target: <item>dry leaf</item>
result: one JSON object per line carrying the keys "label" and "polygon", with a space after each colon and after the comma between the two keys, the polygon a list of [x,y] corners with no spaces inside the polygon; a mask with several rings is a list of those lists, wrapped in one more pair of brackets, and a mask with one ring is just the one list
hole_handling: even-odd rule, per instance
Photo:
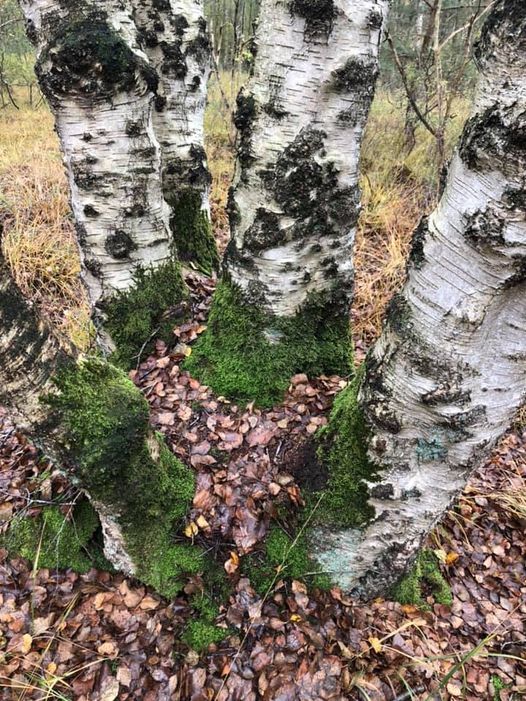
{"label": "dry leaf", "polygon": [[21,650],[23,654],[27,654],[30,652],[32,645],[33,640],[31,635],[26,633],[22,637],[22,643]]}
{"label": "dry leaf", "polygon": [[199,532],[199,528],[195,522],[191,521],[185,528],[184,532],[186,537],[191,538],[195,537]]}
{"label": "dry leaf", "polygon": [[368,641],[375,652],[379,653],[383,651],[383,646],[379,639],[375,637],[370,637],[369,636]]}

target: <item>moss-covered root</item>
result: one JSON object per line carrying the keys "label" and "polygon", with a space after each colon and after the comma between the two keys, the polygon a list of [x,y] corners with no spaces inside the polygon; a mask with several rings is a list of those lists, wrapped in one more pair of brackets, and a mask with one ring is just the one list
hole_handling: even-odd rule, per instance
{"label": "moss-covered root", "polygon": [[105,302],[102,309],[104,318],[103,327],[112,339],[115,349],[111,359],[113,363],[127,370],[136,365],[141,353],[146,354],[151,349],[155,338],[160,338],[168,342],[173,338],[172,332],[175,324],[184,316],[186,309],[185,300],[187,293],[178,262],[174,260],[152,269],[138,268],[135,272],[133,285],[125,291],[119,292]]}
{"label": "moss-covered root", "polygon": [[265,596],[278,581],[285,578],[304,582],[307,586],[322,589],[329,589],[331,585],[330,580],[325,574],[319,571],[319,566],[309,557],[307,539],[303,534],[293,539],[286,534],[279,526],[273,526],[270,531],[265,544],[265,549],[263,553],[256,553],[245,558],[243,562],[243,573],[249,578],[252,585],[260,596]]}
{"label": "moss-covered root", "polygon": [[427,599],[431,594],[436,602],[448,606],[452,605],[452,594],[449,585],[441,573],[437,556],[430,550],[423,550],[419,554],[409,573],[397,584],[393,591],[393,598],[403,604],[410,604],[425,610],[430,608]]}
{"label": "moss-covered root", "polygon": [[170,203],[172,208],[171,225],[180,261],[190,263],[208,275],[218,270],[220,260],[212,230],[211,222],[207,211],[202,208],[202,194],[195,190],[188,189],[178,195],[177,199]]}
{"label": "moss-covered root", "polygon": [[69,568],[81,573],[88,571],[92,566],[106,564],[94,548],[90,548],[90,542],[99,524],[97,514],[86,499],[77,505],[72,513],[65,515],[58,506],[45,507],[38,517],[16,516],[11,522],[8,530],[1,543],[11,555],[17,555],[29,559],[36,567],[54,569],[65,569]]}
{"label": "moss-covered root", "polygon": [[345,528],[361,526],[375,514],[368,502],[368,488],[366,484],[375,480],[376,469],[367,456],[367,439],[368,433],[363,413],[358,400],[358,395],[364,372],[364,366],[362,366],[349,386],[337,396],[328,424],[318,434],[318,457],[327,473],[327,484],[323,494],[322,505],[315,516],[315,520],[329,526]]}
{"label": "moss-covered root", "polygon": [[151,433],[149,426],[149,408],[145,399],[124,372],[102,360],[90,358],[65,369],[56,379],[56,394],[48,398],[66,437],[66,449],[76,469],[78,480],[96,502],[104,505],[106,511],[113,515],[124,539],[124,547],[134,565],[136,576],[166,596],[171,596],[180,589],[186,575],[199,573],[203,566],[202,552],[196,546],[175,543],[175,535],[192,500],[194,491],[194,477],[190,470],[180,463],[166,446],[162,437]]}
{"label": "moss-covered root", "polygon": [[327,294],[313,295],[305,306],[293,317],[279,318],[267,313],[262,304],[248,299],[239,288],[227,281],[223,281],[216,290],[207,330],[199,340],[185,367],[203,382],[211,386],[217,393],[242,402],[256,401],[259,406],[271,406],[282,398],[292,375],[301,371],[314,376],[321,374],[347,374],[351,368],[351,352],[348,315],[344,311],[340,312],[335,296]]}

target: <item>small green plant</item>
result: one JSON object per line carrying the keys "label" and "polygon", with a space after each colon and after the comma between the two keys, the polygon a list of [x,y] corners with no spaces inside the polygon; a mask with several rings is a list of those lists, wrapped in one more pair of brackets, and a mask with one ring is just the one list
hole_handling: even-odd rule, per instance
{"label": "small green plant", "polygon": [[306,538],[302,531],[294,540],[278,526],[273,526],[268,535],[263,553],[256,553],[245,558],[243,565],[243,570],[250,579],[252,586],[261,596],[265,596],[278,580],[285,578],[303,581],[308,585],[322,589],[329,589],[331,585],[329,577],[321,572],[308,553],[308,546]]}
{"label": "small green plant", "polygon": [[395,587],[393,591],[393,598],[403,604],[411,604],[425,610],[431,608],[426,600],[427,595],[431,594],[436,602],[448,606],[452,605],[452,594],[449,585],[441,573],[438,559],[432,550],[423,550],[419,554],[411,570]]}

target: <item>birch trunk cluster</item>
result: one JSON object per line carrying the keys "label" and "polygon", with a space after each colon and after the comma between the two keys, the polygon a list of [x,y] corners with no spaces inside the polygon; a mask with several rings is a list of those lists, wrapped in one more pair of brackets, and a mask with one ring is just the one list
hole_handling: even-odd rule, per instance
{"label": "birch trunk cluster", "polygon": [[208,219],[208,174],[203,146],[203,121],[210,52],[201,2],[189,1],[159,3],[137,0],[133,2],[80,0],[74,3],[61,3],[54,0],[21,0],[29,35],[37,50],[37,76],[54,113],[69,181],[71,202],[82,261],[82,275],[88,289],[105,343],[112,350],[112,341],[104,331],[104,304],[116,294],[135,288],[137,268],[150,272],[177,261],[175,240],[178,227],[192,235],[170,206],[190,185],[198,195],[198,207]]}
{"label": "birch trunk cluster", "polygon": [[526,291],[526,154],[524,136],[526,125],[526,6],[516,0],[500,0],[493,9],[476,48],[476,59],[481,75],[475,107],[450,167],[446,186],[438,207],[415,233],[407,282],[402,292],[393,299],[382,335],[368,358],[359,400],[369,429],[369,457],[374,470],[368,485],[369,503],[376,515],[364,528],[317,533],[316,558],[344,588],[371,595],[386,591],[401,575],[429,532],[506,429],[526,397],[526,319],[524,302]]}
{"label": "birch trunk cluster", "polygon": [[262,303],[277,317],[292,317],[306,304],[313,293],[327,293],[341,304],[343,313],[348,313],[353,283],[352,250],[359,211],[359,160],[362,135],[372,98],[378,69],[378,52],[383,18],[387,8],[387,0],[329,0],[322,2],[263,0],[256,37],[257,50],[254,76],[238,98],[237,124],[240,136],[236,175],[231,203],[232,240],[226,256],[225,271],[232,281],[243,290],[248,300]]}

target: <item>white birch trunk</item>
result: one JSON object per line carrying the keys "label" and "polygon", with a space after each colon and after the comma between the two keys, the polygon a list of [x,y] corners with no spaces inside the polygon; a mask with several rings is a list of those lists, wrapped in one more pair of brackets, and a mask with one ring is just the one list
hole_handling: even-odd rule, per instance
{"label": "white birch trunk", "polygon": [[[7,266],[0,253],[0,405],[9,409],[11,417],[18,427],[29,435],[35,442],[58,466],[67,465],[75,471],[66,448],[67,440],[60,423],[54,422],[52,408],[42,401],[43,396],[55,394],[54,378],[60,370],[76,362],[71,349],[62,348],[30,303],[24,299],[14,283]],[[113,513],[104,505],[91,500],[99,515],[104,534],[104,553],[112,564],[128,574],[135,574],[136,567],[125,549],[122,530]]]}
{"label": "white birch trunk", "polygon": [[152,124],[152,106],[158,79],[145,54],[138,48],[131,4],[114,1],[62,3],[55,0],[20,0],[27,22],[29,36],[37,47],[37,71],[40,84],[54,112],[69,180],[72,207],[77,229],[84,278],[94,304],[102,302],[117,291],[129,289],[136,267],[154,268],[173,258],[167,206],[163,199],[160,179],[161,151]]}
{"label": "white birch trunk", "polygon": [[370,431],[369,456],[378,470],[377,482],[369,482],[369,502],[377,515],[364,528],[316,533],[315,557],[342,587],[372,596],[386,591],[403,573],[423,540],[506,429],[526,395],[526,194],[526,5],[516,0],[500,0],[486,23],[476,54],[482,76],[476,104],[450,168],[446,189],[436,210],[415,234],[408,279],[403,292],[393,300],[383,333],[368,359],[360,399]]}
{"label": "white birch trunk", "polygon": [[204,119],[211,64],[211,45],[207,30],[202,0],[167,0],[163,3],[140,0],[133,0],[135,8],[134,18],[138,28],[141,46],[160,77],[153,115],[154,130],[161,147],[162,161],[162,181],[164,196],[171,209],[170,224],[183,260],[197,256],[200,242],[190,240],[203,234],[195,222],[204,221],[210,227],[209,189],[211,181],[204,148]]}
{"label": "white birch trunk", "polygon": [[388,0],[330,0],[313,3],[303,0],[263,0],[256,39],[257,49],[254,77],[238,99],[237,124],[240,134],[236,179],[231,204],[232,240],[226,256],[225,271],[235,284],[239,285],[251,301],[257,301],[278,317],[291,317],[297,313],[313,293],[336,295],[347,314],[352,292],[352,252],[359,209],[359,160],[361,139],[375,84],[382,22],[387,10]]}

